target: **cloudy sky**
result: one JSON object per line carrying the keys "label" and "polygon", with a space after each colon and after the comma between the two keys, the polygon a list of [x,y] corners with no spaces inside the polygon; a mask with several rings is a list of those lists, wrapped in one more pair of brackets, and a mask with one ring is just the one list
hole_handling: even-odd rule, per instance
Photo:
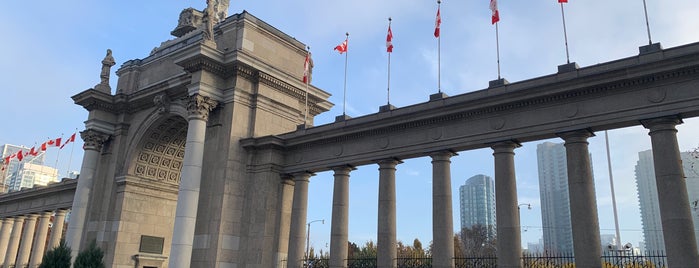
{"label": "cloudy sky", "polygon": [[[118,64],[112,70],[111,85],[115,87],[117,78],[114,72],[126,60],[146,57],[153,48],[172,38],[168,33],[175,28],[180,10],[189,7],[204,9],[205,0],[152,0],[146,1],[126,0],[119,1],[33,1],[30,6],[21,1],[8,1],[0,11],[0,35],[4,37],[0,47],[0,73],[3,93],[0,108],[3,119],[0,143],[31,146],[62,135],[66,137],[78,130],[83,130],[87,112],[73,103],[70,97],[99,83],[100,63],[109,47]],[[385,41],[388,16],[393,18],[394,51],[391,58],[391,104],[401,107],[426,101],[437,89],[437,40],[432,36],[437,5],[435,1],[422,0],[346,1],[309,0],[286,1],[278,0],[238,1],[232,0],[229,15],[245,10],[310,46],[314,56],[313,84],[333,94],[330,100],[336,104],[332,110],[316,118],[316,125],[331,123],[343,110],[343,78],[345,57],[331,50],[350,33],[346,104],[347,114],[354,117],[375,113],[386,102],[387,64]],[[555,0],[503,1],[499,3],[501,20],[499,27],[501,74],[512,83],[554,73],[566,60],[560,6]],[[497,78],[495,26],[491,25],[487,0],[449,1],[442,2],[441,87],[450,96],[487,88],[488,82]],[[648,43],[642,0],[572,0],[565,7],[570,59],[583,67],[639,54],[638,47]],[[642,236],[633,170],[639,151],[650,149],[650,140],[642,127],[609,130],[614,181],[621,218],[622,241],[637,245]],[[398,210],[398,238],[406,243],[418,237],[426,246],[431,239],[431,165],[428,158],[407,159],[397,170]],[[667,48],[699,41],[699,0],[647,0],[652,40]],[[350,204],[350,240],[359,244],[376,239],[378,165],[361,166],[352,173]],[[538,241],[542,234],[536,155],[536,142],[531,142],[516,150],[516,165],[520,203],[532,203],[532,210],[522,210],[523,244]],[[326,172],[311,178],[308,221],[325,219],[312,225],[311,242],[315,248],[327,249],[330,235],[332,173]],[[590,139],[602,235],[615,233],[603,132]],[[454,227],[458,228],[458,187],[475,174],[493,175],[492,152],[488,149],[462,152],[452,159],[452,186],[455,214]],[[79,170],[82,153],[79,140],[71,157],[70,150],[49,151],[47,162],[55,161],[62,174],[69,170]],[[679,128],[680,149],[687,150],[698,146],[699,120],[687,119]]]}

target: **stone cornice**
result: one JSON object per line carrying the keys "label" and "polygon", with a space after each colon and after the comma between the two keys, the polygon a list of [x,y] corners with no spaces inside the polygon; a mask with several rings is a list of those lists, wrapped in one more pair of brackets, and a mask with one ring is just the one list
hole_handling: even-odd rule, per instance
{"label": "stone cornice", "polygon": [[[77,184],[78,179],[67,179],[61,182],[52,184],[47,186],[30,188],[20,191],[3,194],[0,195],[0,218],[54,210],[70,208],[72,204],[72,201]],[[25,204],[32,204],[29,206],[19,206],[20,203]]]}
{"label": "stone cornice", "polygon": [[585,129],[596,131],[638,125],[639,120],[672,115],[699,116],[699,93],[695,90],[699,85],[699,43],[665,50],[653,55],[643,55],[588,67],[565,73],[560,73],[414,105],[276,136],[273,140],[260,138],[255,141],[245,140],[243,144],[249,150],[266,146],[284,146],[285,172],[294,172],[302,170],[321,171],[338,164],[360,165],[370,163],[373,159],[397,157],[403,159],[424,156],[430,151],[441,150],[466,150],[489,147],[492,143],[505,140],[524,142],[556,137],[556,133]]}

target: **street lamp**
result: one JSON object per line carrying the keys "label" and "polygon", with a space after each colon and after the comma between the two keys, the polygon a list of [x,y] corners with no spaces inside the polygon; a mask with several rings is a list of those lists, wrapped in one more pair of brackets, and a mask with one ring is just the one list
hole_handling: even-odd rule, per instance
{"label": "street lamp", "polygon": [[315,220],[307,223],[307,240],[306,247],[307,245],[306,252],[305,265],[303,266],[308,266],[309,253],[310,245],[310,229],[311,223],[317,222],[320,221],[323,225],[324,223],[324,219],[320,219],[322,220]]}
{"label": "street lamp", "polygon": [[518,209],[519,211],[520,207],[526,205],[529,210],[530,210],[532,209],[531,204],[527,203],[521,203],[523,204],[518,204]]}

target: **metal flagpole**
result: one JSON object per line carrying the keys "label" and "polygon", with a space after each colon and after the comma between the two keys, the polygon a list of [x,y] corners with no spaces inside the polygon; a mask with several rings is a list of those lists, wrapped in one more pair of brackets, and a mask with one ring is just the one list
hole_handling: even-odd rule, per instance
{"label": "metal flagpole", "polygon": [[310,67],[311,62],[310,53],[310,46],[307,46],[307,59],[305,65],[306,78],[306,82],[305,101],[305,106],[304,123],[304,127],[309,124],[307,122],[308,110],[308,97],[310,78],[310,71],[311,65]]}
{"label": "metal flagpole", "polygon": [[498,78],[498,80],[501,79],[500,66],[499,49],[499,37],[498,26],[498,22],[495,23],[496,29],[496,42],[497,60]]}
{"label": "metal flagpole", "polygon": [[564,35],[565,44],[566,52],[566,57],[568,65],[570,63],[569,58],[569,52],[567,39],[567,35],[565,19],[564,13],[563,2],[560,2],[561,8],[562,19],[563,23]]}
{"label": "metal flagpole", "polygon": [[[58,150],[56,158],[54,167],[58,170],[58,166],[60,151],[60,146],[57,145],[58,148],[59,146],[59,150]],[[61,140],[63,140],[63,135],[65,134],[61,133]]]}
{"label": "metal flagpole", "polygon": [[[387,105],[390,105],[390,76],[391,58],[391,54],[393,54],[389,51],[387,51],[388,55],[388,70],[387,89]],[[390,30],[391,28],[391,24],[392,18],[390,17],[388,18],[389,24],[389,33],[392,35],[392,33]],[[391,37],[390,35],[391,39],[392,39],[392,36]]]}
{"label": "metal flagpole", "polygon": [[349,52],[348,45],[348,40],[349,34],[350,33],[346,32],[346,40],[345,40],[347,47],[347,51],[345,51],[346,58],[345,59],[344,81],[343,100],[343,116],[347,115],[346,114],[346,92],[347,76],[348,56],[348,50]]}
{"label": "metal flagpole", "polygon": [[[438,93],[441,93],[441,30],[440,28],[440,33],[438,37],[437,36],[438,46]],[[441,1],[439,0],[437,1],[438,5],[438,13],[440,12]],[[439,14],[440,16],[438,19],[440,20],[440,24],[441,22],[441,14]],[[438,26],[441,27],[441,25]]]}
{"label": "metal flagpole", "polygon": [[649,43],[650,46],[652,43],[651,38],[651,34],[649,24],[648,14],[647,10],[646,1],[644,0],[643,1],[644,10],[646,23],[647,29],[647,31]]}
{"label": "metal flagpole", "polygon": [[[73,145],[72,143],[71,150],[68,165],[66,176],[69,177],[70,177],[70,173],[72,158],[75,142],[73,139]],[[73,135],[76,135],[78,131],[77,128],[76,129]]]}
{"label": "metal flagpole", "polygon": [[607,129],[605,132],[605,137],[608,168],[610,183],[613,208],[617,241],[616,242],[617,250],[621,250],[621,242],[619,224],[617,210],[615,195],[614,185],[613,180],[611,163],[610,156],[609,142]]}

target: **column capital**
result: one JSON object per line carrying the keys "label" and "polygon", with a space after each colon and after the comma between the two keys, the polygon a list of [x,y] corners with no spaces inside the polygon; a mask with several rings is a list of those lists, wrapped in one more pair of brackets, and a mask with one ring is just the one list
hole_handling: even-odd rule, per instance
{"label": "column capital", "polygon": [[57,209],[55,212],[56,216],[65,216],[68,212],[70,210],[66,209]]}
{"label": "column capital", "polygon": [[594,137],[595,135],[591,129],[580,129],[582,130],[577,130],[559,133],[555,134],[564,140],[565,144],[576,143],[584,143],[588,144],[587,139],[591,137]]}
{"label": "column capital", "polygon": [[335,173],[335,175],[349,175],[350,172],[357,169],[353,166],[349,165],[340,165],[342,166],[337,166],[332,168],[332,169]]}
{"label": "column capital", "polygon": [[651,132],[664,130],[677,131],[675,126],[683,123],[682,119],[678,116],[671,116],[667,117],[663,117],[650,119],[640,120],[641,124],[647,129],[649,129]]}
{"label": "column capital", "polygon": [[503,153],[513,153],[514,149],[518,148],[522,146],[518,141],[514,140],[509,140],[507,141],[503,141],[490,144],[490,147],[494,150],[494,154]]}
{"label": "column capital", "polygon": [[199,94],[195,94],[190,96],[188,100],[187,107],[189,113],[188,120],[198,119],[199,120],[207,121],[210,112],[218,105],[218,101],[206,96]]}
{"label": "column capital", "polygon": [[458,154],[450,150],[444,150],[442,151],[438,151],[430,153],[429,155],[432,159],[434,161],[449,161],[451,157],[458,155]]}
{"label": "column capital", "polygon": [[311,179],[309,178],[316,175],[316,174],[312,172],[308,171],[303,171],[305,172],[299,172],[291,174],[293,182],[304,181],[308,182]]}
{"label": "column capital", "polygon": [[387,158],[389,159],[378,160],[377,163],[379,165],[379,169],[395,169],[396,165],[404,163],[400,160],[395,158]]}
{"label": "column capital", "polygon": [[96,130],[91,129],[87,129],[79,133],[81,138],[84,142],[83,150],[93,150],[98,152],[102,150],[103,144],[109,139],[110,135]]}

